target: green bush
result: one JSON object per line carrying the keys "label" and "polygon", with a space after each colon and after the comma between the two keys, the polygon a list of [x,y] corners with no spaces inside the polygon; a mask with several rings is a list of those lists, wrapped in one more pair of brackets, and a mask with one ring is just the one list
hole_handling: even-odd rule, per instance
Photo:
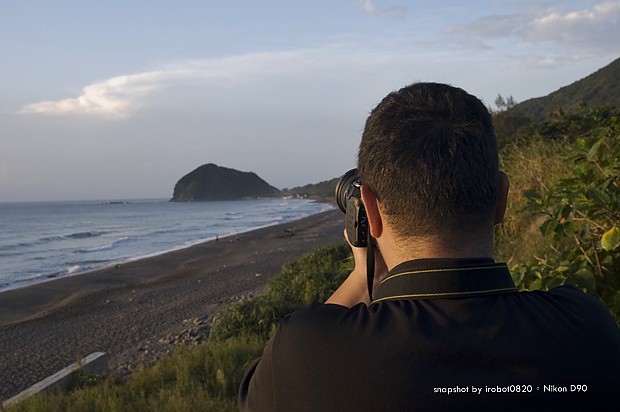
{"label": "green bush", "polygon": [[255,298],[244,300],[225,309],[215,320],[210,335],[210,339],[226,339],[239,336],[259,336],[265,340],[273,333],[278,322],[286,315],[314,301],[325,301],[344,280],[353,268],[350,248],[345,244],[319,248],[284,266],[279,275],[271,279],[266,286],[264,294]]}
{"label": "green bush", "polygon": [[237,303],[226,309],[214,320],[210,335],[210,339],[215,339],[220,340],[232,338],[239,336],[259,336],[265,341],[269,338],[275,327],[281,318],[288,314],[293,312],[302,306],[299,302],[292,302],[273,299],[265,295],[250,299],[247,299]]}
{"label": "green bush", "polygon": [[338,287],[353,269],[353,263],[349,246],[344,244],[319,248],[284,266],[278,276],[269,281],[267,285],[265,295],[273,299],[290,302],[298,302],[304,306],[315,301],[325,302]]}
{"label": "green bush", "polygon": [[542,217],[539,229],[542,235],[553,239],[553,245],[534,260],[512,268],[513,278],[521,288],[546,290],[564,284],[571,284],[598,297],[605,303],[616,320],[620,322],[620,115],[620,109],[603,108],[599,109],[584,109],[579,116],[570,117],[571,127],[582,132],[574,137],[573,153],[570,159],[572,163],[572,176],[543,189],[524,193],[528,203],[524,209],[529,215]]}

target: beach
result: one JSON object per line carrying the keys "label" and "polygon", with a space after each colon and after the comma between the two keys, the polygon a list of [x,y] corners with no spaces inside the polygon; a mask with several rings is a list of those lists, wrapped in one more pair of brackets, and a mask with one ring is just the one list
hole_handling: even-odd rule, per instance
{"label": "beach", "polygon": [[331,210],[298,220],[214,240],[183,249],[74,276],[64,277],[0,293],[0,398],[6,399],[85,356],[98,351],[108,353],[110,370],[121,375],[129,372],[139,364],[150,362],[168,352],[174,337],[187,330],[188,325],[207,325],[222,308],[242,298],[260,294],[269,278],[279,273],[283,265],[318,247],[343,242],[343,214],[338,210]]}

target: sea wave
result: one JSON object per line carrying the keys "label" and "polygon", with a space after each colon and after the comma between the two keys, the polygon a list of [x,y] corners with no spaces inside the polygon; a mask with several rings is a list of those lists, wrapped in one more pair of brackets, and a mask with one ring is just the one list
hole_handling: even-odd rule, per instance
{"label": "sea wave", "polygon": [[103,236],[101,235],[105,234],[105,232],[99,231],[86,231],[82,232],[78,232],[67,235],[64,237],[71,239],[80,239]]}
{"label": "sea wave", "polygon": [[49,236],[38,239],[39,244],[40,243],[43,243],[57,241],[66,239],[66,236],[56,235],[52,235],[54,236]]}
{"label": "sea wave", "polygon": [[112,249],[126,242],[130,238],[127,236],[123,236],[110,243],[108,243],[87,248],[81,248],[74,251],[74,253],[91,253],[103,251]]}
{"label": "sea wave", "polygon": [[79,232],[72,233],[65,235],[53,235],[40,238],[37,242],[43,243],[66,240],[69,239],[84,239],[103,236],[107,232],[101,231],[83,231]]}

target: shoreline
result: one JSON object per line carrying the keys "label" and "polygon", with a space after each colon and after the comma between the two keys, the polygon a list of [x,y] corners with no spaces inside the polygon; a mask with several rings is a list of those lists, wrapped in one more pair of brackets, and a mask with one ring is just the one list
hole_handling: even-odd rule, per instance
{"label": "shoreline", "polygon": [[[253,227],[219,237],[218,236],[194,240],[187,243],[169,248],[164,250],[113,260],[103,263],[99,266],[73,272],[69,270],[65,273],[60,274],[57,272],[44,273],[36,278],[21,280],[12,285],[0,287],[0,299],[4,292],[11,291],[60,279],[87,274],[101,270],[109,269],[118,265],[123,265],[132,262],[152,258],[192,247],[218,239],[223,240],[227,238],[256,230],[267,228],[293,222],[337,209],[333,202],[326,199],[310,199],[315,202],[331,206],[332,208],[284,222],[276,223],[272,223],[262,226]],[[158,202],[164,199],[144,199],[148,201]],[[114,204],[117,202],[105,202],[105,204]],[[122,201],[123,204],[133,202],[131,201]],[[63,200],[58,203],[64,203]]]}
{"label": "shoreline", "polygon": [[334,209],[299,219],[205,242],[173,251],[96,270],[59,278],[0,292],[0,363],[4,366],[0,374],[0,398],[6,399],[73,362],[77,356],[83,357],[93,352],[102,351],[109,353],[111,371],[121,368],[131,369],[161,352],[161,343],[167,336],[187,326],[188,320],[199,319],[205,324],[225,306],[244,297],[259,294],[268,280],[279,272],[283,265],[320,246],[343,242],[343,215],[340,210]]}

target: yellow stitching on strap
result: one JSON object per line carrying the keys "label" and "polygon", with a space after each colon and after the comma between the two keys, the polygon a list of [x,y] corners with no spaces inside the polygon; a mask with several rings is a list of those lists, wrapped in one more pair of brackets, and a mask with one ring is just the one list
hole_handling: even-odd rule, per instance
{"label": "yellow stitching on strap", "polygon": [[476,294],[480,294],[505,291],[516,291],[517,289],[513,287],[510,288],[492,289],[480,291],[448,292],[440,293],[414,294],[409,294],[393,296],[389,296],[377,299],[372,301],[371,304],[381,301],[388,300],[393,300],[410,298],[421,297],[426,297],[449,296],[467,295]]}
{"label": "yellow stitching on strap", "polygon": [[426,273],[446,272],[463,271],[475,270],[498,269],[507,268],[504,264],[499,266],[474,267],[460,268],[453,268],[439,269],[423,270],[404,272],[395,274],[384,279],[381,283],[382,284],[388,280],[398,277],[408,275],[414,275]]}

